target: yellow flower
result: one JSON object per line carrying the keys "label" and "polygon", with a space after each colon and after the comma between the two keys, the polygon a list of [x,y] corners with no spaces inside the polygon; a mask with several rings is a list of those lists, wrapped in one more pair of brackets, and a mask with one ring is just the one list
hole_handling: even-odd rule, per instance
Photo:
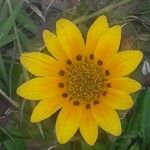
{"label": "yellow flower", "polygon": [[38,52],[22,53],[20,60],[21,62],[27,70],[37,77],[26,82],[17,89],[17,94],[26,99],[33,100],[40,100],[40,101],[33,111],[31,118],[31,122],[38,122],[49,117],[57,111],[61,109],[57,118],[56,125],[56,135],[59,142],[63,144],[73,137],[79,127],[79,129],[85,141],[90,145],[94,144],[98,135],[98,125],[107,132],[115,136],[119,136],[121,133],[121,125],[117,110],[124,110],[132,107],[133,101],[130,94],[140,89],[141,87],[140,83],[128,77],[125,77],[135,70],[141,61],[143,56],[141,52],[137,50],[129,50],[118,52],[121,38],[121,28],[118,24],[112,27],[108,27],[107,18],[104,16],[100,16],[92,25],[87,33],[86,44],[77,26],[68,20],[64,19],[58,20],[56,26],[56,35],[46,30],[43,33],[43,39],[48,50],[53,56],[49,56]]}

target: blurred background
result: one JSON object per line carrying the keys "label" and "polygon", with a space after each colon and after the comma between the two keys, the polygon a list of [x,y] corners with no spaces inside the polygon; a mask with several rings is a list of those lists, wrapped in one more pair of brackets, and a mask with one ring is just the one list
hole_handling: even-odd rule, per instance
{"label": "blurred background", "polygon": [[[150,81],[150,0],[0,0],[0,150],[150,150]],[[123,132],[120,137],[114,137],[101,130],[99,138],[94,146],[89,146],[84,142],[79,133],[65,145],[60,145],[57,141],[55,135],[54,126],[57,113],[50,118],[37,124],[30,123],[30,119],[31,113],[36,104],[35,102],[25,101],[16,95],[16,89],[21,83],[32,78],[32,75],[27,72],[20,64],[19,59],[20,54],[27,51],[40,51],[47,52],[43,43],[42,36],[42,31],[45,29],[49,29],[55,33],[55,24],[58,19],[63,17],[71,20],[78,25],[85,38],[88,29],[91,24],[96,18],[104,13],[107,16],[110,26],[118,24],[122,26],[122,40],[120,49],[140,49],[144,54],[144,58],[142,62],[135,72],[130,76],[139,81],[143,87],[140,91],[132,95],[135,102],[135,104],[133,108],[125,112],[120,112],[120,117],[122,122]]]}

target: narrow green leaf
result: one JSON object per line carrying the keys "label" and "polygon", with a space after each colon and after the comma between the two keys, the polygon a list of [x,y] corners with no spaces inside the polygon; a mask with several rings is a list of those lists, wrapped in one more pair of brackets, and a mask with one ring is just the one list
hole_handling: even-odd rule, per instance
{"label": "narrow green leaf", "polygon": [[16,35],[14,34],[10,34],[12,35],[5,36],[5,38],[0,38],[0,48],[6,45],[16,39]]}
{"label": "narrow green leaf", "polygon": [[146,34],[145,32],[145,34],[143,33],[139,35],[138,34],[138,38],[143,41],[148,42],[146,41],[150,41],[150,34]]}
{"label": "narrow green leaf", "polygon": [[4,24],[0,29],[0,37],[2,35],[3,36],[7,36],[8,34],[15,22],[15,20],[22,6],[23,1],[21,1],[23,0],[19,1],[17,6],[16,7],[7,20]]}
{"label": "narrow green leaf", "polygon": [[27,150],[27,148],[26,148],[24,140],[15,138],[14,137],[15,143],[10,140],[9,140],[5,142],[4,143],[5,146],[7,150]]}
{"label": "narrow green leaf", "polygon": [[145,93],[144,98],[142,101],[143,101],[143,109],[141,119],[141,127],[142,135],[144,139],[144,143],[146,144],[150,143],[150,89],[147,89]]}
{"label": "narrow green leaf", "polygon": [[15,142],[15,141],[13,137],[12,138],[11,134],[1,127],[0,128],[0,132],[4,133],[14,144]]}
{"label": "narrow green leaf", "polygon": [[136,142],[135,144],[131,146],[129,150],[140,150],[138,144]]}
{"label": "narrow green leaf", "polygon": [[25,49],[32,49],[32,46],[33,42],[32,44],[31,39],[28,38],[26,34],[22,31],[21,30],[18,34],[20,41],[22,45]]}
{"label": "narrow green leaf", "polygon": [[[5,0],[0,0],[0,10],[2,10],[3,5],[4,1]],[[1,11],[1,12],[2,12],[3,11]]]}
{"label": "narrow green leaf", "polygon": [[27,15],[25,11],[21,11],[23,12],[20,12],[17,18],[17,20],[18,24],[29,30],[31,32],[36,34],[38,32],[38,28],[30,18],[28,14]]}
{"label": "narrow green leaf", "polygon": [[2,8],[0,10],[0,29],[1,29],[3,25],[7,20],[9,15],[8,6],[6,2],[2,5]]}
{"label": "narrow green leaf", "polygon": [[0,73],[1,77],[5,82],[6,84],[7,82],[7,75],[4,63],[1,53],[0,54]]}

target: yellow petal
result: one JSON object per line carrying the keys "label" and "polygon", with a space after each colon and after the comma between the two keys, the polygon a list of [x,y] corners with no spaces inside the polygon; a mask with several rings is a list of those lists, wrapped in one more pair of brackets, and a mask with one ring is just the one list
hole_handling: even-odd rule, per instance
{"label": "yellow petal", "polygon": [[101,97],[101,99],[104,103],[108,105],[112,108],[115,109],[124,110],[132,107],[133,105],[133,101],[130,95],[122,91],[117,90],[110,88],[109,89],[108,87],[106,96]]}
{"label": "yellow petal", "polygon": [[61,95],[64,90],[63,88],[59,88],[58,84],[63,82],[61,80],[57,78],[43,77],[38,77],[33,79],[32,79],[24,83],[19,87],[18,86],[17,93],[17,94],[24,98],[31,100],[39,100],[44,99],[58,95]]}
{"label": "yellow petal", "polygon": [[37,76],[58,76],[58,73],[60,69],[63,69],[62,65],[57,61],[51,57],[42,53],[36,52],[33,52],[29,53],[25,53],[21,55],[20,60],[23,65],[28,71]]}
{"label": "yellow petal", "polygon": [[95,55],[96,61],[98,60],[102,60],[103,62],[104,63],[108,61],[112,55],[114,55],[118,50],[120,45],[121,35],[121,27],[119,25],[115,25],[117,26],[114,26],[108,29],[106,33],[102,36],[100,37],[99,41],[95,50]]}
{"label": "yellow petal", "polygon": [[81,54],[81,56],[84,52],[85,47],[84,42],[82,35],[77,26],[70,21],[65,19],[61,19],[57,21],[56,26],[56,30],[58,39],[61,44],[66,51],[67,54],[73,58],[75,58],[75,56]]}
{"label": "yellow petal", "polygon": [[33,111],[31,117],[31,122],[38,122],[48,118],[49,117],[62,107],[66,99],[65,99],[61,96],[55,96],[57,97],[53,97],[45,100],[40,101]]}
{"label": "yellow petal", "polygon": [[87,32],[86,46],[86,50],[88,54],[93,53],[94,53],[96,47],[100,38],[106,31],[107,28],[108,30],[108,24],[106,16],[103,15],[98,18],[96,20],[91,26],[89,29],[88,34]]}
{"label": "yellow petal", "polygon": [[101,128],[105,130],[107,132],[115,136],[119,136],[121,133],[121,123],[118,115],[116,111],[112,109],[107,105],[105,104],[101,101],[101,103],[100,101],[98,105],[97,103],[92,105],[92,112],[93,116]]}
{"label": "yellow petal", "polygon": [[115,76],[124,76],[129,74],[135,70],[141,61],[143,57],[143,55],[140,51],[136,50],[125,50],[127,51],[123,51],[118,53],[111,58],[113,59],[110,59],[109,63],[106,64],[105,67],[106,70],[109,70],[110,74],[110,77]]}
{"label": "yellow petal", "polygon": [[80,121],[83,109],[83,104],[80,103],[79,105],[74,105],[72,101],[69,101],[62,109],[59,114],[56,122],[56,134],[58,141],[62,144],[66,143],[69,139],[71,139],[76,132],[79,126]]}
{"label": "yellow petal", "polygon": [[108,81],[109,84],[110,82],[111,87],[118,90],[124,91],[130,94],[131,93],[133,93],[141,89],[141,84],[138,82],[134,80],[127,77],[118,77],[114,78],[110,78]]}
{"label": "yellow petal", "polygon": [[43,39],[46,46],[48,50],[55,58],[59,60],[65,61],[69,58],[68,57],[66,53],[61,45],[58,40],[56,36],[56,35],[51,32],[47,30],[44,30],[43,35]]}
{"label": "yellow petal", "polygon": [[84,108],[84,110],[81,118],[80,125],[80,130],[81,134],[86,142],[90,145],[94,145],[98,136],[98,125],[94,119],[93,117],[90,109]]}

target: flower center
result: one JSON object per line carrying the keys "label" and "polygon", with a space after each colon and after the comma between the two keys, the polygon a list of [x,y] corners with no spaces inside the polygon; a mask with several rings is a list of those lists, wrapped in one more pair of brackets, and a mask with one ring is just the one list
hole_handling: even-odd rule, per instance
{"label": "flower center", "polygon": [[86,101],[88,101],[95,98],[99,97],[101,89],[102,89],[102,74],[100,69],[97,65],[90,63],[82,61],[81,61],[79,62],[78,62],[71,64],[66,73],[66,84],[68,89],[68,93],[70,94],[72,98],[79,99]]}

